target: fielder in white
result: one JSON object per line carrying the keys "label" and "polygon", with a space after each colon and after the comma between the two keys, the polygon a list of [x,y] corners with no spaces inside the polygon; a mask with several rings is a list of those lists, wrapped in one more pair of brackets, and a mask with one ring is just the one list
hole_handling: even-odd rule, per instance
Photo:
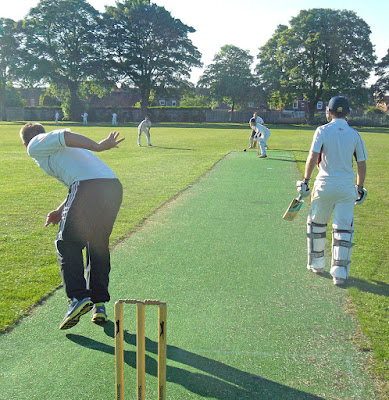
{"label": "fielder in white", "polygon": [[142,132],[146,135],[148,146],[152,146],[150,140],[150,136],[151,122],[149,118],[150,117],[145,117],[145,119],[139,124],[138,129],[138,146],[141,146],[141,136]]}
{"label": "fielder in white", "polygon": [[89,113],[85,112],[81,115],[83,119],[83,125],[87,125],[88,121],[87,118],[88,120],[88,114]]}
{"label": "fielder in white", "polygon": [[[311,177],[316,164],[319,170],[311,195],[311,205],[307,221],[308,269],[315,273],[323,273],[325,266],[325,250],[327,225],[333,213],[332,232],[332,256],[330,273],[335,285],[344,285],[349,273],[353,243],[354,227],[353,215],[354,211],[354,205],[360,204],[365,200],[367,193],[363,186],[366,174],[366,168],[367,152],[363,141],[359,133],[348,125],[346,118],[350,111],[348,100],[342,96],[335,96],[329,101],[326,115],[332,118],[331,122],[316,129],[310,151],[306,162],[304,180],[297,182],[297,191],[303,197],[309,196],[311,192],[309,186]],[[353,157],[357,164],[357,175],[355,175],[353,167]]]}
{"label": "fielder in white", "polygon": [[115,126],[117,125],[117,114],[114,112],[112,115],[112,125]]}

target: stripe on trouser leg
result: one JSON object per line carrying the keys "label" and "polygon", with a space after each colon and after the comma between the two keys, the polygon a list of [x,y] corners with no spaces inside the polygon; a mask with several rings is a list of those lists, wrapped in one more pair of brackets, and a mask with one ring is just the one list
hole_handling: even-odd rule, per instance
{"label": "stripe on trouser leg", "polygon": [[76,196],[78,189],[79,185],[79,181],[76,181],[70,186],[67,199],[64,208],[62,212],[61,220],[59,228],[57,235],[57,239],[59,240],[63,240],[63,237],[62,237],[65,226],[68,213],[71,206]]}

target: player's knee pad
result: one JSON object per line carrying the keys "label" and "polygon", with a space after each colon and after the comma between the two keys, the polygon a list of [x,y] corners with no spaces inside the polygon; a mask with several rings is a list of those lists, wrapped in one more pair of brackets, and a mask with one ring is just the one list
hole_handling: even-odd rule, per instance
{"label": "player's knee pad", "polygon": [[339,274],[343,276],[339,276],[338,277],[339,273],[336,274],[337,277],[346,278],[348,277],[350,262],[351,264],[351,254],[354,243],[352,242],[354,233],[353,229],[340,229],[334,228],[332,232],[332,258],[331,267],[332,273],[336,270],[344,269],[344,271]]}
{"label": "player's knee pad", "polygon": [[326,238],[327,224],[319,224],[312,221],[308,218],[307,227],[307,234],[308,262],[308,266],[317,269],[323,269],[325,266],[325,252]]}

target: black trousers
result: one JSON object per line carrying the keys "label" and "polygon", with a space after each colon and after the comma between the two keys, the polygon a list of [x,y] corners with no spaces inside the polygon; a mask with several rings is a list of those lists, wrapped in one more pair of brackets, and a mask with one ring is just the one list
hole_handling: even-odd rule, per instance
{"label": "black trousers", "polygon": [[[110,264],[109,239],[122,199],[122,185],[118,179],[95,179],[76,182],[71,185],[63,212],[60,226],[55,243],[63,282],[67,296],[80,300],[89,296],[94,303],[110,301],[110,297],[108,289],[109,282]],[[86,249],[86,273],[85,275],[83,249]]]}

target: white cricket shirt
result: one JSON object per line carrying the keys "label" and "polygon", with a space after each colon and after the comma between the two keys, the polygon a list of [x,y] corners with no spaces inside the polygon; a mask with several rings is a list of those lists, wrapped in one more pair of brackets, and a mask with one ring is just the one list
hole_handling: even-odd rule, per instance
{"label": "white cricket shirt", "polygon": [[367,160],[367,152],[363,141],[359,133],[348,125],[347,121],[343,119],[334,119],[329,123],[317,128],[314,135],[312,145],[310,150],[314,152],[321,153],[321,160],[319,164],[319,172],[316,179],[320,180],[345,179],[355,179],[355,175],[353,167],[353,157],[355,157],[357,162]]}
{"label": "white cricket shirt", "polygon": [[138,129],[140,129],[145,128],[143,127],[150,128],[151,126],[151,121],[149,120],[144,120],[138,125]]}
{"label": "white cricket shirt", "polygon": [[263,119],[261,117],[257,116],[256,119],[256,124],[260,124],[263,125],[264,123]]}
{"label": "white cricket shirt", "polygon": [[65,141],[64,135],[65,129],[40,134],[34,137],[29,143],[27,148],[27,152],[44,171],[49,175],[54,177],[63,183],[69,188],[73,182],[94,179],[102,178],[111,179],[117,178],[112,170],[92,152],[88,150],[79,148],[67,147]]}

